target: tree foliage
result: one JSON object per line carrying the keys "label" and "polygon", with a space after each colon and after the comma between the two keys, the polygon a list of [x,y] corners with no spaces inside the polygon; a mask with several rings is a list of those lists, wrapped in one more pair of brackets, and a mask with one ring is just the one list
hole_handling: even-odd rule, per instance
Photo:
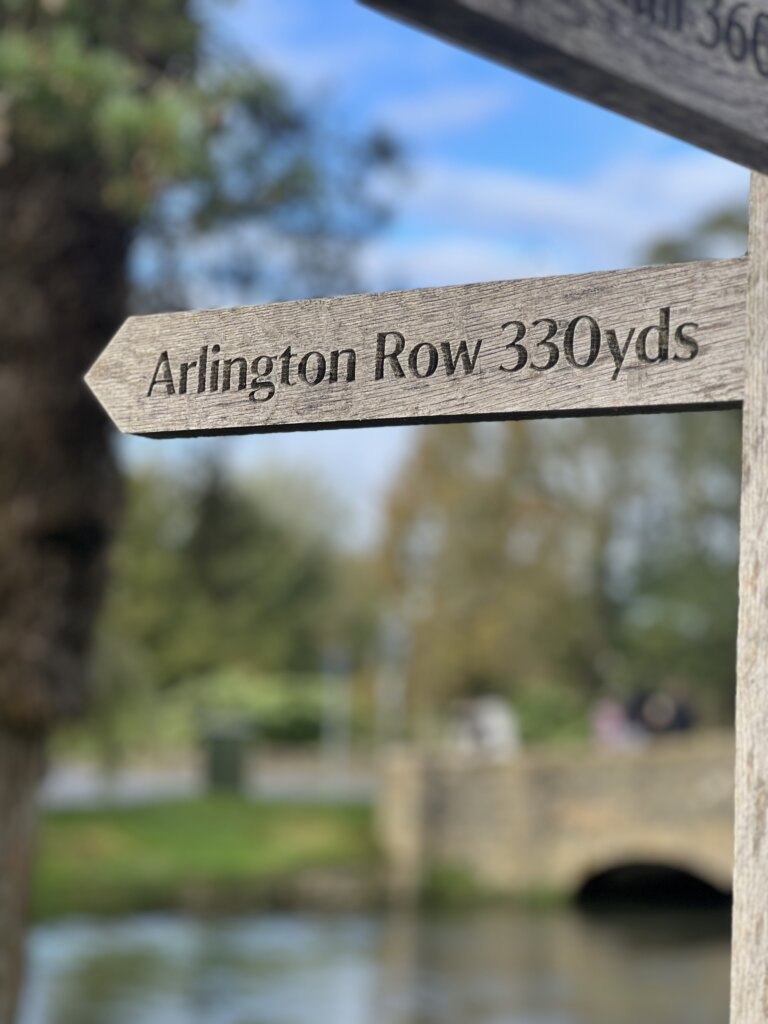
{"label": "tree foliage", "polygon": [[625,695],[647,686],[689,691],[710,716],[728,716],[733,683],[738,492],[738,423],[706,413],[670,416],[532,424],[461,426],[424,429],[413,460],[392,499],[384,560],[391,596],[412,632],[409,680],[416,707],[434,714],[453,697],[483,690],[501,692],[535,711],[542,693],[579,693],[583,707],[601,694]]}
{"label": "tree foliage", "polygon": [[256,494],[223,475],[212,463],[191,483],[178,476],[147,472],[131,477],[125,520],[114,556],[115,572],[106,625],[108,636],[130,643],[140,654],[150,678],[160,685],[176,684],[228,666],[260,672],[316,670],[321,661],[323,608],[334,592],[334,568],[330,543],[321,530],[305,531],[263,507]]}
{"label": "tree foliage", "polygon": [[[144,284],[153,304],[184,303],[189,264],[175,265],[192,243],[231,227],[256,231],[268,223],[273,235],[258,237],[260,251],[269,243],[282,270],[287,262],[300,271],[307,291],[342,287],[351,274],[350,251],[386,214],[368,187],[369,174],[395,159],[393,142],[379,133],[353,140],[329,129],[318,111],[302,106],[283,83],[231,50],[214,57],[205,50],[201,27],[188,0],[114,0],[100,5],[84,0],[5,0],[0,5],[0,159],[23,168],[55,168],[90,180],[94,204],[156,243],[145,259]],[[232,252],[232,245],[198,246],[193,255],[206,272],[248,284],[267,269],[255,256],[256,239]]]}
{"label": "tree foliage", "polygon": [[129,476],[126,509],[113,556],[113,581],[102,631],[102,665],[109,671],[123,663],[139,684],[166,688],[230,670],[253,676],[272,673],[321,673],[331,652],[340,650],[351,667],[361,663],[369,635],[374,601],[370,591],[370,575],[360,572],[359,557],[339,550],[334,534],[335,509],[315,486],[305,484],[302,489],[303,503],[312,505],[311,520],[295,507],[295,492],[280,475],[261,476],[257,488],[225,474],[212,461],[199,468],[191,481],[180,471],[143,470]]}

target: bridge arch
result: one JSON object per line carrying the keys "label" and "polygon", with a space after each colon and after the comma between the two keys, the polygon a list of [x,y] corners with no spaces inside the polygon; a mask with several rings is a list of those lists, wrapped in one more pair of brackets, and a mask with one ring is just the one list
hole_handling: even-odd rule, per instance
{"label": "bridge arch", "polygon": [[599,851],[571,865],[570,890],[579,902],[599,902],[613,898],[659,905],[673,903],[722,903],[730,900],[732,884],[732,863],[730,852],[712,844],[663,840],[655,842],[645,837],[644,841],[602,844]]}
{"label": "bridge arch", "polygon": [[571,856],[565,856],[561,862],[563,873],[561,879],[568,891],[578,898],[583,892],[616,885],[652,884],[655,880],[661,888],[674,886],[677,881],[683,887],[688,879],[696,881],[716,892],[730,896],[732,885],[732,851],[729,845],[713,842],[693,828],[688,835],[674,836],[665,831],[653,836],[640,830],[634,833],[628,829],[624,837],[606,836],[601,842],[589,844],[589,848],[574,848]]}
{"label": "bridge arch", "polygon": [[585,877],[575,894],[576,900],[582,906],[597,906],[609,903],[630,904],[640,904],[647,906],[724,906],[730,903],[730,885],[725,884],[719,873],[716,877],[710,872],[707,876],[687,866],[646,860],[619,862]]}

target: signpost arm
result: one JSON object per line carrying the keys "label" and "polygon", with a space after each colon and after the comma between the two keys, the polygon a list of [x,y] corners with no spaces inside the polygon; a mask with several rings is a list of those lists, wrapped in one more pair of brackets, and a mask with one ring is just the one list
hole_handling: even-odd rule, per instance
{"label": "signpost arm", "polygon": [[749,277],[748,281],[743,434],[743,467],[739,577],[740,599],[737,669],[735,844],[731,1014],[731,1024],[764,1024],[768,1019],[768,542],[768,312],[768,176],[753,174],[750,204]]}

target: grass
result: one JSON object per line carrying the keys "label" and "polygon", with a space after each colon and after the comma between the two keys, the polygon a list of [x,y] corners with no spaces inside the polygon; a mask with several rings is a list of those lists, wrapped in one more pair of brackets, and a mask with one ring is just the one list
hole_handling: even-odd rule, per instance
{"label": "grass", "polygon": [[420,895],[422,904],[433,910],[465,910],[493,906],[507,906],[532,911],[546,911],[563,907],[572,901],[567,891],[557,889],[531,888],[516,891],[497,889],[482,883],[465,867],[443,863],[432,865],[426,873]]}
{"label": "grass", "polygon": [[189,801],[128,808],[48,813],[42,823],[34,890],[34,914],[39,918],[76,913],[125,913],[159,909],[234,910],[290,901],[298,886],[310,873],[363,878],[372,886],[377,865],[369,809],[359,806],[252,803],[235,797],[208,797]]}

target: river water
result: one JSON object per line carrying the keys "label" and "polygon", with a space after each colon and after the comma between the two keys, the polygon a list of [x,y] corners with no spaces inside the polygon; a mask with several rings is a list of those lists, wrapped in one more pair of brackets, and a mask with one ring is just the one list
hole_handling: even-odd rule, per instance
{"label": "river water", "polygon": [[490,1024],[726,1024],[729,961],[727,912],[710,910],[588,915],[575,910],[534,913],[488,909],[467,914],[374,914],[327,916],[300,913],[205,921],[175,916],[144,916],[112,921],[72,920],[36,927],[31,938],[31,967],[22,1024]]}

